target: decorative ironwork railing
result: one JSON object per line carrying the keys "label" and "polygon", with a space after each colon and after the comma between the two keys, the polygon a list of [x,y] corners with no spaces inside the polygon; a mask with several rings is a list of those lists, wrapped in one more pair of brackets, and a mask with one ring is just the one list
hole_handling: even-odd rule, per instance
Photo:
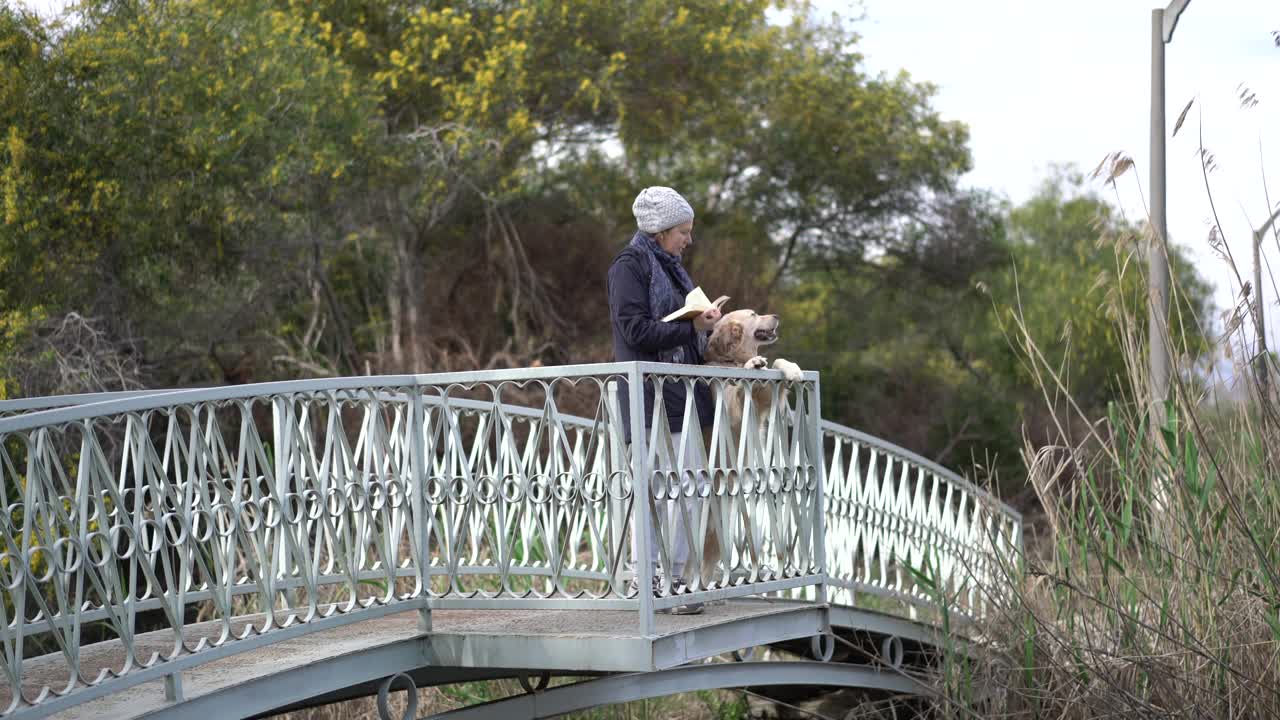
{"label": "decorative ironwork railing", "polygon": [[890,612],[903,607],[914,617],[918,609],[951,612],[968,619],[981,615],[998,578],[1009,576],[997,571],[998,563],[1014,563],[1022,551],[1022,518],[1018,512],[960,476],[912,452],[847,427],[824,421],[822,427],[827,461],[825,506],[829,596],[832,603],[854,606],[865,605],[870,596],[887,602]]}
{"label": "decorative ironwork railing", "polygon": [[[637,515],[639,545],[635,552],[638,576],[650,577],[654,559],[664,568],[675,568],[685,583],[685,592],[673,592],[673,577],[665,573],[653,605],[658,609],[749,594],[813,588],[812,599],[824,603],[825,554],[820,425],[817,373],[806,373],[799,382],[784,381],[776,370],[769,372],[670,365],[644,376],[660,397],[666,385],[682,386],[685,400],[678,426],[673,424],[664,403],[654,402],[645,438],[635,444],[646,453],[644,467],[649,470],[650,512]],[[700,418],[694,394],[703,385],[712,405],[710,418]],[[640,427],[642,416],[633,398],[631,427]],[[657,553],[646,553],[642,548],[646,542],[656,545]],[[650,616],[643,609],[650,595],[641,594],[642,618]],[[699,423],[709,420],[705,431]]]}
{"label": "decorative ironwork railing", "polygon": [[[1010,562],[1021,546],[1021,516],[962,478],[902,448],[820,418],[816,373],[788,383],[776,372],[629,363],[476,373],[309,381],[194,390],[0,402],[0,647],[5,683],[0,684],[0,716],[30,708],[42,713],[283,637],[393,612],[451,607],[638,608],[641,628],[652,632],[653,612],[677,605],[768,592],[861,607],[877,596],[888,609],[981,615],[997,562]],[[683,420],[672,428],[663,402],[645,411],[640,386],[683,385]],[[82,643],[115,639],[125,649],[117,665],[97,674],[80,660]],[[62,655],[66,678],[43,685],[24,675],[24,660],[50,652]],[[137,634],[149,629],[172,633],[171,650],[150,658],[135,650]],[[700,431],[692,389],[701,383],[713,403],[710,428]],[[194,639],[183,631],[195,619],[217,628]],[[660,576],[656,595],[635,592],[631,577],[643,588]],[[682,565],[683,585],[657,569]],[[622,414],[638,432],[633,454]],[[635,513],[635,497],[649,497],[645,512]]]}
{"label": "decorative ironwork railing", "polygon": [[[822,470],[816,373],[791,383],[775,372],[622,363],[522,370],[290,382],[115,397],[103,402],[11,415],[0,424],[0,650],[5,682],[0,688],[0,716],[33,707],[43,713],[269,641],[391,612],[417,609],[428,627],[433,607],[510,607],[638,609],[641,630],[653,632],[653,612],[675,605],[814,586],[816,599],[824,598]],[[714,400],[714,423],[706,438],[696,428],[690,395],[683,425],[673,432],[661,401],[646,418],[643,385],[703,385]],[[117,640],[123,651],[115,665],[96,672],[81,661],[80,646],[92,639]],[[49,652],[60,653],[67,675],[55,683],[24,677],[24,661]],[[148,629],[171,634],[170,650],[146,658],[137,648],[137,636]],[[635,590],[653,585],[656,566],[674,569],[687,551],[683,585],[663,572],[655,594]],[[637,432],[631,447],[621,420],[624,405]],[[198,635],[183,632],[196,620],[204,624]],[[649,499],[637,513],[635,498]]]}

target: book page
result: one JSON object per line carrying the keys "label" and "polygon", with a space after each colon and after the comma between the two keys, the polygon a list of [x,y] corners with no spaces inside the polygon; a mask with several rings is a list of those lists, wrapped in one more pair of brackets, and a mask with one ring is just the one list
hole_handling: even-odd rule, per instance
{"label": "book page", "polygon": [[687,294],[684,306],[686,308],[711,307],[711,302],[703,290],[699,287],[696,287]]}
{"label": "book page", "polygon": [[719,308],[730,298],[726,296],[720,296],[714,302],[710,301],[705,293],[700,287],[696,287],[687,294],[685,303],[683,307],[664,317],[661,321],[668,322],[690,319],[713,308]]}

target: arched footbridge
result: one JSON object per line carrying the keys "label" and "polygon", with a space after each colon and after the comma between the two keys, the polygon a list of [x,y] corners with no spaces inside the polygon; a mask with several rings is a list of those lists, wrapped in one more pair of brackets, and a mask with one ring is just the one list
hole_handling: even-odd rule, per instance
{"label": "arched footbridge", "polygon": [[[756,685],[824,685],[927,693],[918,675],[943,651],[966,652],[962,624],[983,614],[1002,565],[1016,562],[1021,548],[1021,516],[966,480],[906,450],[822,419],[818,373],[787,379],[780,373],[633,362],[459,373],[326,379],[200,389],[39,398],[0,402],[0,718],[254,717],[354,697],[477,679],[518,677],[528,694],[452,712],[459,717],[547,717],[605,704],[699,689]],[[676,433],[663,402],[644,404],[643,394],[670,384],[708,386],[716,406],[711,428],[693,428],[691,403]],[[763,645],[792,650],[789,661],[760,661]],[[681,583],[664,571],[687,556]],[[701,615],[670,612],[695,603],[706,605]],[[580,678],[572,684],[547,686],[556,675]],[[729,654],[742,662],[705,662]]]}

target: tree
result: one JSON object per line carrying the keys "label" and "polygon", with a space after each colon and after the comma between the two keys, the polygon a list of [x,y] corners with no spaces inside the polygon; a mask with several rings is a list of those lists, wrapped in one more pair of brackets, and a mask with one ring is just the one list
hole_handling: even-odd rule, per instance
{"label": "tree", "polygon": [[808,263],[781,309],[785,318],[782,345],[777,352],[823,371],[824,415],[899,443],[947,465],[965,467],[994,455],[1002,472],[1015,472],[1020,407],[1007,379],[998,372],[989,341],[994,319],[989,299],[975,288],[979,280],[1008,260],[1010,247],[1005,235],[1004,207],[982,192],[933,197],[931,207],[897,229],[897,235],[881,238],[881,250],[847,262]]}
{"label": "tree", "polygon": [[[932,208],[880,243],[887,248],[848,263],[832,263],[805,270],[785,303],[782,354],[823,371],[824,414],[899,443],[948,465],[964,467],[975,461],[996,472],[1006,487],[1020,490],[1024,468],[1019,458],[1024,429],[1036,443],[1050,436],[1054,419],[1038,388],[1047,367],[1060,372],[1066,391],[1088,416],[1102,417],[1110,401],[1127,401],[1125,333],[1146,333],[1142,326],[1125,329],[1120,319],[1142,313],[1145,282],[1130,257],[1140,249],[1138,231],[1097,195],[1085,191],[1078,177],[1060,175],[1050,178],[1033,198],[1012,209],[978,193],[935,197]],[[1209,349],[1203,330],[1211,291],[1176,247],[1170,261],[1182,292],[1174,329],[1193,358]],[[1034,350],[1023,344],[1020,324],[1037,345]]]}
{"label": "tree", "polygon": [[[74,310],[139,353],[149,385],[328,372],[396,371],[607,358],[607,325],[587,309],[603,298],[604,267],[633,224],[628,211],[638,186],[676,184],[699,208],[695,269],[703,282],[759,308],[795,289],[802,272],[888,249],[909,217],[926,213],[934,195],[946,195],[968,162],[963,125],[942,120],[930,106],[931,88],[905,77],[866,74],[852,33],[815,18],[804,3],[787,3],[794,20],[784,26],[769,24],[766,2],[724,3],[465,1],[425,4],[274,0],[156,2],[92,0],[68,27],[26,20],[19,34],[39,47],[5,67],[24,79],[13,90],[42,100],[9,102],[0,112],[16,140],[3,159],[5,191],[18,207],[0,233],[5,280],[41,276],[49,286],[5,299],[5,310],[47,305],[50,322]],[[266,353],[273,365],[253,371],[253,352]],[[36,185],[51,189],[39,198],[22,190]],[[22,225],[35,216],[44,224],[34,232]],[[59,270],[39,275],[53,257]]]}
{"label": "tree", "polygon": [[[657,183],[677,185],[699,206],[699,232],[723,255],[698,262],[744,301],[763,305],[801,235],[814,246],[853,236],[874,237],[873,227],[910,210],[917,198],[948,185],[968,161],[962,125],[941,121],[927,105],[933,89],[905,78],[868,77],[861,69],[853,34],[813,19],[806,4],[794,4],[796,20],[784,28],[767,23],[764,3],[691,3],[683,7],[644,0],[626,3],[458,2],[425,7],[332,3],[319,7],[324,22],[332,23],[334,48],[381,86],[391,132],[411,158],[386,186],[388,215],[401,221],[378,223],[369,236],[391,247],[374,255],[396,260],[387,300],[392,363],[425,342],[407,309],[434,306],[436,339],[448,321],[431,292],[457,275],[432,281],[431,265],[471,267],[474,254],[458,259],[454,247],[481,248],[494,310],[505,319],[506,335],[521,356],[559,336],[586,343],[591,337],[563,315],[555,257],[533,258],[523,230],[551,223],[596,224],[595,237],[632,225],[628,210],[636,187]],[[620,155],[599,152],[603,141],[616,141]],[[599,279],[607,257],[591,256]],[[734,278],[716,276],[719,267],[732,267]]]}
{"label": "tree", "polygon": [[[1084,409],[1096,413],[1104,409],[1107,401],[1122,398],[1130,384],[1125,350],[1126,332],[1146,337],[1146,281],[1142,271],[1141,231],[1096,194],[1086,191],[1080,177],[1064,172],[1047,180],[1035,196],[1009,214],[1009,232],[1013,245],[1013,263],[992,281],[991,292],[999,310],[1000,327],[1011,330],[1016,322],[1022,322],[1048,362],[1065,369],[1066,390]],[[1186,353],[1195,359],[1208,351],[1210,343],[1205,336],[1211,291],[1183,250],[1175,245],[1170,247],[1170,266],[1181,292],[1171,313],[1171,337],[1184,339]],[[1024,382],[1032,382],[1031,365],[1014,356],[1003,372]],[[1125,328],[1121,320],[1130,316],[1138,318],[1137,328]]]}
{"label": "tree", "polygon": [[203,376],[210,346],[270,327],[279,304],[288,301],[289,284],[271,281],[283,274],[318,271],[309,261],[319,228],[331,222],[335,199],[362,161],[361,153],[378,131],[376,98],[354,82],[352,73],[332,57],[303,17],[275,11],[261,1],[144,3],[87,3],[81,24],[42,30],[29,18],[19,22],[31,51],[6,68],[49,102],[4,103],[0,118],[12,141],[4,158],[6,191],[21,198],[0,227],[0,254],[7,258],[0,284],[13,289],[5,304],[29,308],[44,303],[109,318],[115,336],[145,338],[148,364],[176,364]]}

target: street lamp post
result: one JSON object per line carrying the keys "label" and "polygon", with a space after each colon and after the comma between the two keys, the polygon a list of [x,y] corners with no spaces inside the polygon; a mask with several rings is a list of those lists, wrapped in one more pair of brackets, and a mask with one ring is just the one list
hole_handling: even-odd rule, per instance
{"label": "street lamp post", "polygon": [[1168,327],[1169,289],[1170,281],[1168,264],[1167,241],[1165,169],[1165,44],[1170,42],[1178,20],[1190,0],[1173,0],[1165,9],[1157,8],[1152,11],[1152,49],[1150,127],[1150,172],[1152,237],[1148,248],[1149,332],[1149,362],[1151,401],[1156,416],[1152,419],[1163,424],[1163,408],[1168,396],[1170,367]]}

